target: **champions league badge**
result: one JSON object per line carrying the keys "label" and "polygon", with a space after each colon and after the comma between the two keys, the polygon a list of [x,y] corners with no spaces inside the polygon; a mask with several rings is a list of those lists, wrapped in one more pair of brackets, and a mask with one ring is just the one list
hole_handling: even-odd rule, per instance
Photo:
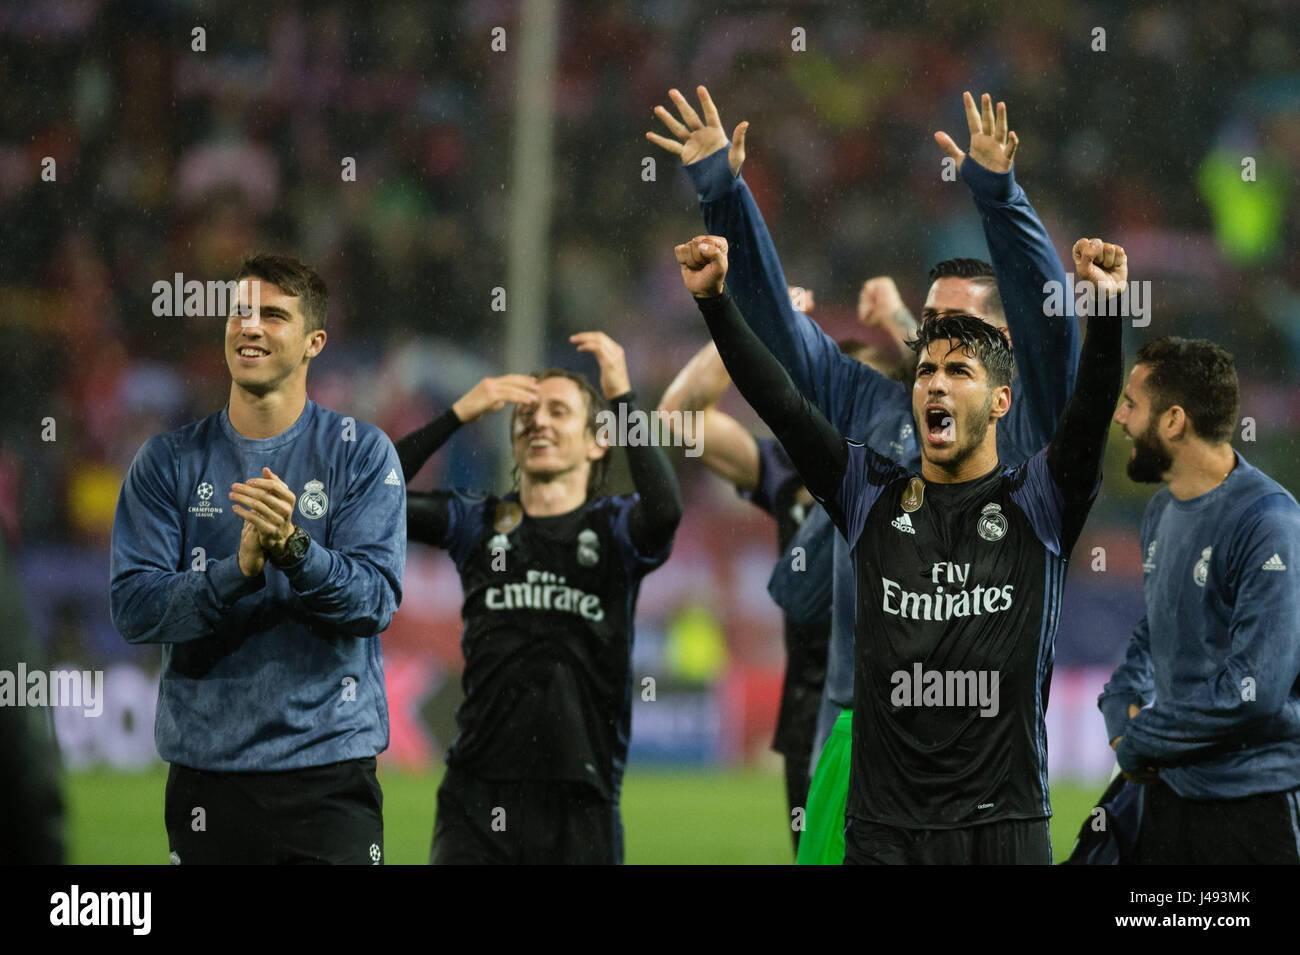
{"label": "champions league badge", "polygon": [[518,526],[523,516],[522,506],[516,501],[499,501],[495,512],[493,528],[500,534],[508,534]]}
{"label": "champions league badge", "polygon": [[1212,552],[1212,547],[1206,547],[1201,553],[1201,558],[1195,564],[1193,570],[1193,577],[1195,584],[1199,587],[1204,587],[1208,579],[1209,563]]}
{"label": "champions league badge", "polygon": [[597,533],[590,529],[585,529],[579,533],[577,540],[577,559],[579,564],[585,567],[593,567],[598,563],[599,559],[598,547],[599,543]]}
{"label": "champions league badge", "polygon": [[920,478],[914,477],[908,483],[902,495],[901,506],[905,512],[914,512],[922,506],[925,486],[924,481]]}
{"label": "champions league badge", "polygon": [[312,480],[305,484],[303,493],[298,500],[298,509],[305,517],[315,520],[324,515],[328,506],[328,499],[323,490],[324,484],[318,480]]}
{"label": "champions league badge", "polygon": [[1000,511],[1000,505],[996,503],[988,503],[982,510],[981,515],[977,522],[977,533],[984,539],[991,542],[999,540],[1005,535],[1008,529],[1008,523],[1005,517]]}

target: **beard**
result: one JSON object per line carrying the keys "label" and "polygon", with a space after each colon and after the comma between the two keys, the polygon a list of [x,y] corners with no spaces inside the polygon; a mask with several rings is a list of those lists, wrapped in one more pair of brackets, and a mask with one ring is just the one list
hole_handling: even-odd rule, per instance
{"label": "beard", "polygon": [[1160,444],[1155,435],[1153,423],[1142,434],[1133,436],[1134,454],[1126,465],[1126,473],[1131,480],[1140,483],[1163,483],[1163,475],[1172,468],[1172,458]]}

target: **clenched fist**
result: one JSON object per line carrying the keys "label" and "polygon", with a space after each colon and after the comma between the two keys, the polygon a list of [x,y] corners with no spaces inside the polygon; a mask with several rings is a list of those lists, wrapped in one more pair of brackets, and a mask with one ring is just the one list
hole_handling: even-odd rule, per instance
{"label": "clenched fist", "polygon": [[1106,243],[1099,239],[1087,239],[1081,238],[1075,244],[1072,251],[1077,286],[1088,284],[1093,286],[1097,300],[1114,297],[1124,291],[1127,282],[1128,270],[1126,253],[1122,247],[1116,244]]}
{"label": "clenched fist", "polygon": [[724,287],[724,278],[728,267],[727,256],[728,246],[725,238],[705,235],[696,237],[688,242],[675,247],[676,258],[681,268],[684,283],[693,296],[701,299],[720,295]]}

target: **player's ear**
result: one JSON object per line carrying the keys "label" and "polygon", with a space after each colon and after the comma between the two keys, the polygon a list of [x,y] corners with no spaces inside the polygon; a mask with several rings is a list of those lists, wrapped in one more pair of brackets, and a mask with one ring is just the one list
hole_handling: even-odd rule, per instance
{"label": "player's ear", "polygon": [[1160,431],[1167,440],[1175,441],[1187,437],[1189,421],[1183,408],[1175,403],[1160,416]]}
{"label": "player's ear", "polygon": [[315,358],[323,349],[327,338],[327,334],[324,329],[319,329],[308,335],[308,344],[305,354],[307,358]]}
{"label": "player's ear", "polygon": [[990,408],[990,414],[995,420],[1003,417],[1009,412],[1011,401],[1011,389],[1009,385],[1004,385],[993,388],[993,398]]}

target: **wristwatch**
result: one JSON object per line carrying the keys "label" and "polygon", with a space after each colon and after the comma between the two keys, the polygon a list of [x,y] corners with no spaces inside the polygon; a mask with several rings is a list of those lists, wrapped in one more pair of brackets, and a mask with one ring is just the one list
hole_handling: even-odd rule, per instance
{"label": "wristwatch", "polygon": [[294,531],[286,541],[283,551],[279,557],[272,556],[271,561],[276,567],[283,568],[297,563],[305,557],[310,543],[310,538],[307,532],[301,527],[296,527]]}

